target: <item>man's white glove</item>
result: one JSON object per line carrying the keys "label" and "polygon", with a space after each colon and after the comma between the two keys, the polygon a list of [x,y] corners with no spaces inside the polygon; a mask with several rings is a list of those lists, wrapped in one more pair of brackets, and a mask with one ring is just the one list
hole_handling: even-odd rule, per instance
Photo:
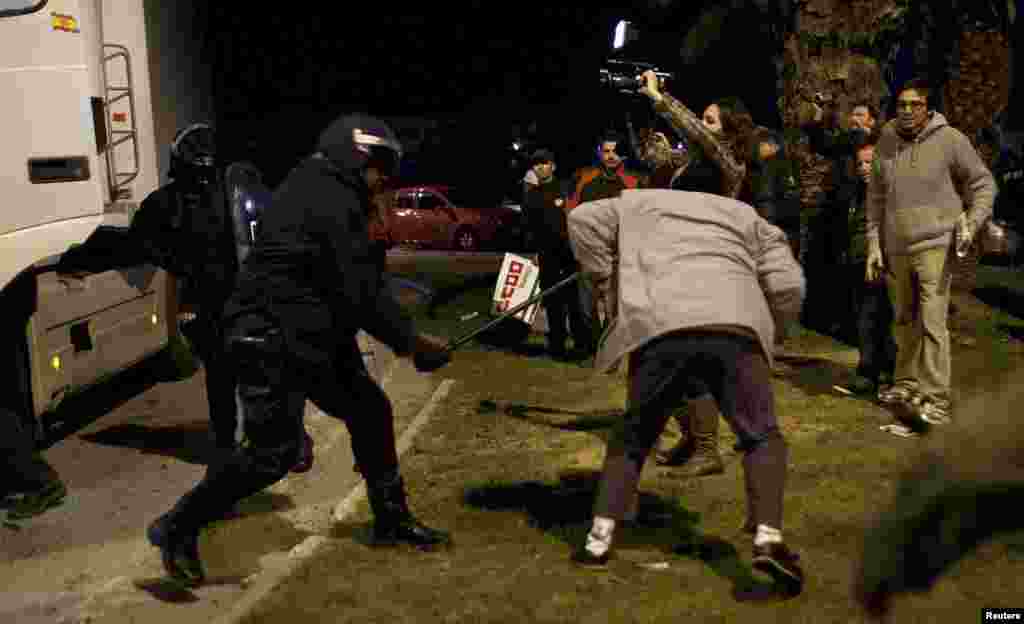
{"label": "man's white glove", "polygon": [[866,267],[865,280],[870,283],[874,283],[880,280],[885,268],[880,247],[877,242],[869,243]]}

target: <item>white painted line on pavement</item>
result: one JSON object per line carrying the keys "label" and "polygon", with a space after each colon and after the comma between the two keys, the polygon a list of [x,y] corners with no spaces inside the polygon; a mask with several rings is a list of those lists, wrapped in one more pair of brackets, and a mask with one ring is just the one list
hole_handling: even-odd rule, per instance
{"label": "white painted line on pavement", "polygon": [[[398,455],[402,456],[411,444],[413,438],[419,430],[427,421],[436,409],[439,404],[447,395],[455,380],[445,379],[440,384],[426,404],[400,436],[396,445]],[[333,516],[336,521],[340,521],[353,512],[358,503],[366,496],[366,490],[365,481],[361,481],[335,508]]]}
{"label": "white painted line on pavement", "polygon": [[[216,619],[212,624],[236,624],[244,618],[283,580],[295,572],[304,561],[316,555],[330,540],[320,535],[312,535],[292,549],[286,564],[273,570],[273,578],[257,580],[257,585],[245,593],[239,600],[234,603],[229,611]],[[397,454],[401,456],[412,443],[413,438],[433,414],[449,392],[455,381],[451,379],[444,379],[435,390],[432,396],[401,435],[396,445]],[[341,520],[351,513],[366,494],[365,481],[361,481],[334,509],[333,516],[334,520]]]}

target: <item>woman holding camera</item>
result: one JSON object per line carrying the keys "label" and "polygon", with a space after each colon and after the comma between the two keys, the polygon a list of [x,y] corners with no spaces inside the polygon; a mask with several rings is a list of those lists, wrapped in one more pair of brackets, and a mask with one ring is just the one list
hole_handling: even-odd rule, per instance
{"label": "woman holding camera", "polygon": [[[683,160],[674,155],[670,142],[663,133],[650,132],[641,150],[643,157],[653,168],[650,187],[716,194],[735,199],[744,187],[755,129],[752,119],[742,101],[734,97],[722,98],[709,105],[700,118],[681,102],[661,90],[660,80],[653,71],[646,71],[640,78],[643,85],[639,92],[650,98],[655,109],[690,146],[688,157]],[[673,447],[657,453],[657,462],[663,465],[686,466],[677,474],[689,477],[712,475],[725,472],[718,448],[719,411],[711,392],[704,392],[673,415],[680,428],[679,442]]]}
{"label": "woman holding camera", "polygon": [[684,162],[672,159],[671,144],[662,133],[651,133],[643,148],[644,158],[656,168],[651,185],[681,190],[712,193],[732,198],[739,197],[746,176],[755,126],[749,113],[741,100],[735,97],[722,98],[709,105],[700,118],[680,101],[660,90],[659,78],[651,70],[640,76],[643,86],[639,92],[650,98],[656,112],[666,120],[679,135],[685,137],[691,147],[690,157]]}

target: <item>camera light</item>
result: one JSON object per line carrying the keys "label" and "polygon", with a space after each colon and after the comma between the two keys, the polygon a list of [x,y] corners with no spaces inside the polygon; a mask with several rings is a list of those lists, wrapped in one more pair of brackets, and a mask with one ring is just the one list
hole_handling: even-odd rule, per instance
{"label": "camera light", "polygon": [[158,324],[158,317],[156,314],[152,314],[151,317],[151,322],[154,326]]}
{"label": "camera light", "polygon": [[61,366],[61,359],[58,355],[54,355],[51,361],[51,364],[54,370],[60,370]]}
{"label": "camera light", "polygon": [[614,34],[613,49],[618,49],[623,47],[626,39],[626,30],[628,22],[624,20],[620,20],[617,24],[615,28]]}
{"label": "camera light", "polygon": [[520,143],[518,142],[512,142],[512,147],[514,151],[520,151],[522,147]]}

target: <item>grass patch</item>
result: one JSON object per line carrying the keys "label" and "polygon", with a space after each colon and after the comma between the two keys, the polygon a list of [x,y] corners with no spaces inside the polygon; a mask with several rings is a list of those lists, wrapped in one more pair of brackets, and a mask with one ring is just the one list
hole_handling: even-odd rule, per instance
{"label": "grass patch", "polygon": [[[424,522],[454,531],[455,549],[436,553],[372,549],[349,536],[364,529],[370,514],[365,507],[336,529],[326,555],[307,562],[245,621],[388,622],[837,622],[859,621],[850,590],[866,524],[893,496],[897,477],[909,467],[926,440],[897,438],[877,430],[893,416],[871,401],[834,394],[830,386],[853,369],[857,354],[851,347],[803,329],[786,348],[793,353],[788,374],[773,379],[777,415],[791,452],[784,527],[787,540],[799,551],[809,577],[803,596],[782,603],[773,599],[765,580],[750,569],[750,538],[739,530],[746,512],[740,458],[731,448],[736,438],[723,423],[720,447],[727,464],[726,474],[688,481],[675,478],[672,470],[647,464],[641,482],[641,523],[617,532],[617,556],[604,572],[587,572],[567,560],[586,532],[607,436],[626,400],[623,376],[595,375],[592,370],[529,355],[530,348],[543,344],[543,336],[533,335],[516,350],[500,351],[467,346],[443,372],[459,383],[401,461],[414,511]],[[1021,533],[991,541],[956,565],[927,595],[900,598],[892,621],[939,622],[976,620],[982,606],[1015,604],[1021,594]],[[996,369],[1021,367],[1024,354],[1004,328],[1023,324],[1013,312],[964,298],[957,318],[978,342],[954,350],[954,387],[963,392],[978,392],[997,377]],[[434,320],[423,309],[417,318],[448,337],[466,330],[450,320],[473,310],[486,314],[492,282],[468,288],[437,308]],[[981,267],[980,288],[999,286],[1011,294],[1021,292],[1015,277]]]}

